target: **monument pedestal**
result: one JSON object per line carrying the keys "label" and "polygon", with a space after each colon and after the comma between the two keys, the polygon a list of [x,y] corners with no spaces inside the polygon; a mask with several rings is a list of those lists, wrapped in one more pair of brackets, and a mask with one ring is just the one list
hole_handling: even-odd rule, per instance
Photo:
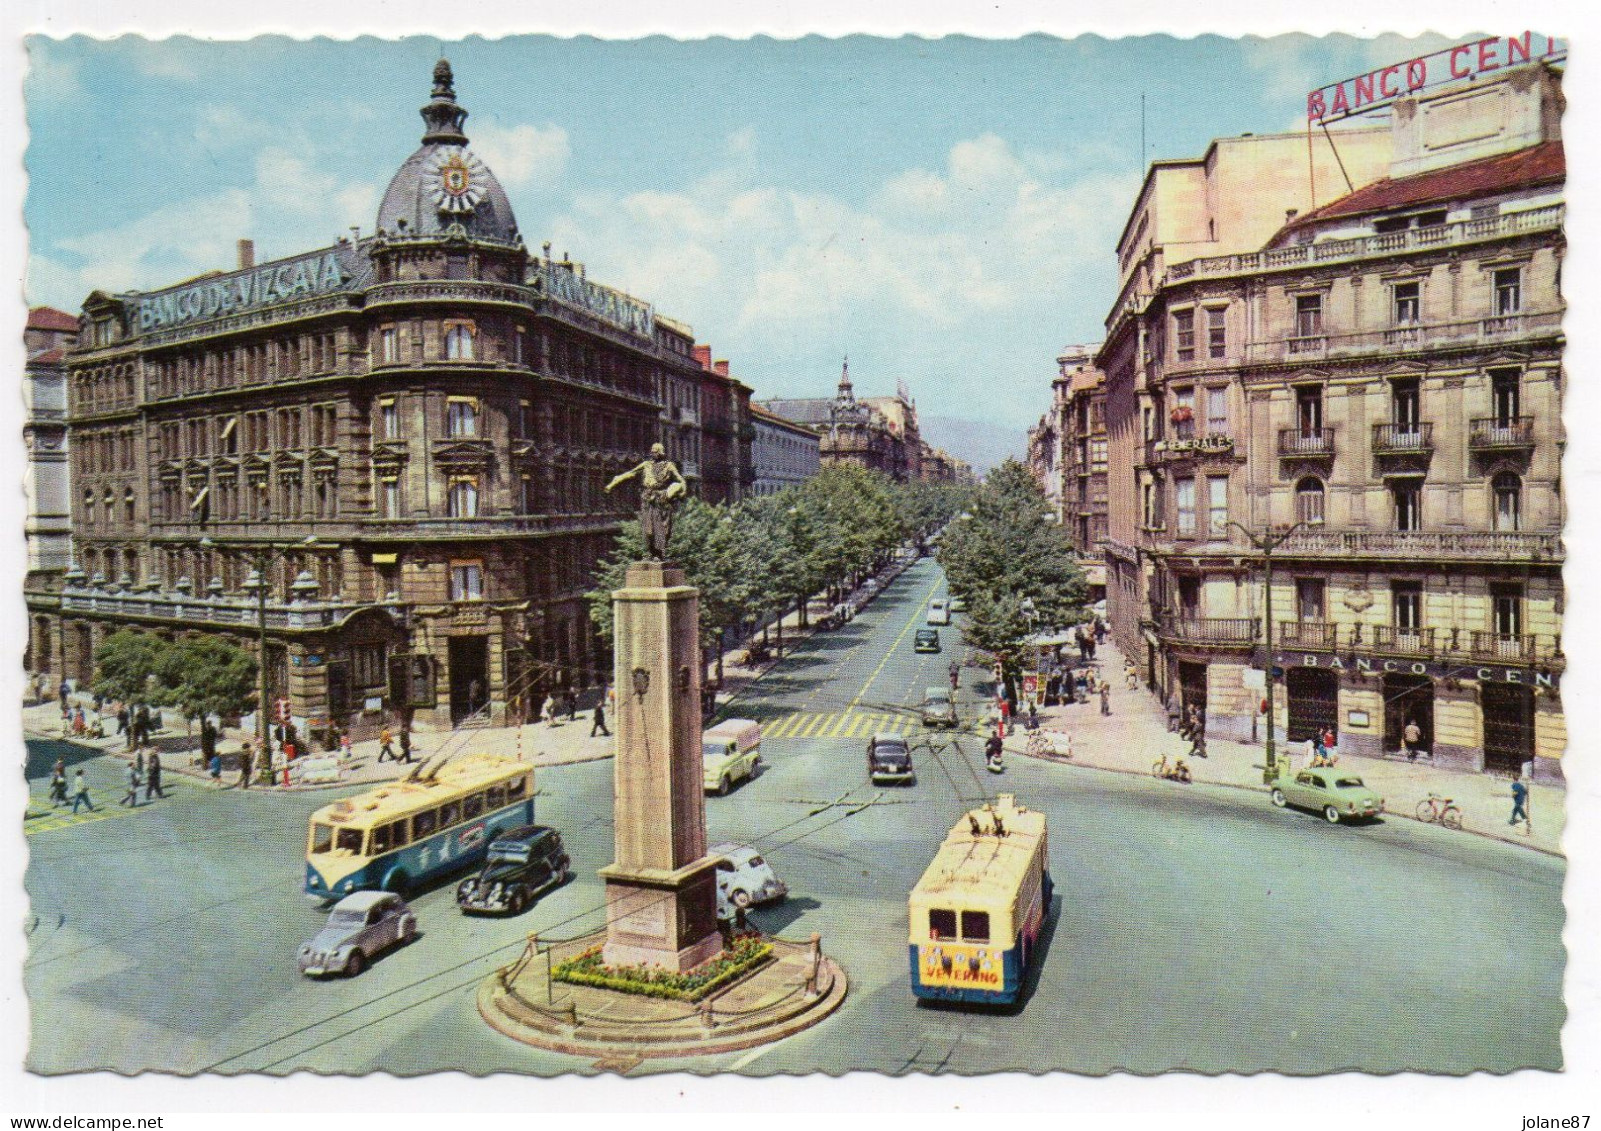
{"label": "monument pedestal", "polygon": [[609,965],[655,965],[681,972],[714,957],[723,947],[716,920],[715,859],[707,856],[700,715],[701,666],[697,590],[685,584],[682,570],[668,563],[644,562],[629,567],[624,588],[613,593],[617,741],[614,765],[614,863],[599,871],[607,886],[607,934],[602,959]]}

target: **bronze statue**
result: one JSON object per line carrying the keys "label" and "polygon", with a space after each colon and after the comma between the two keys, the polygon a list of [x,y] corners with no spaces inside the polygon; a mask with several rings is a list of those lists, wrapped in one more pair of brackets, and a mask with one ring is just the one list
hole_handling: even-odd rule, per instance
{"label": "bronze statue", "polygon": [[606,488],[608,493],[635,477],[639,477],[642,485],[640,519],[648,558],[659,561],[666,560],[674,513],[687,489],[687,485],[677,466],[666,458],[664,446],[658,443],[652,445],[649,458],[632,469],[613,478]]}

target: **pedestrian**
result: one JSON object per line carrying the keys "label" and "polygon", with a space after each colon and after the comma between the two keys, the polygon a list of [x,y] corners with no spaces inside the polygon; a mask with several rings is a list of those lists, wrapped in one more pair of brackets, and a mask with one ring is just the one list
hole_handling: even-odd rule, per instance
{"label": "pedestrian", "polygon": [[81,737],[87,733],[87,727],[85,715],[83,707],[80,705],[74,709],[72,720],[72,731],[75,736]]}
{"label": "pedestrian", "polygon": [[1420,749],[1422,736],[1421,730],[1415,718],[1409,718],[1403,732],[1403,736],[1406,749],[1407,758],[1409,762],[1415,762]]}
{"label": "pedestrian", "polygon": [[240,768],[239,788],[248,790],[254,766],[254,746],[250,740],[246,740],[241,743],[241,747],[239,760]]}
{"label": "pedestrian", "polygon": [[81,806],[85,806],[92,812],[98,810],[90,798],[84,772],[81,768],[76,771],[74,782],[74,796],[72,813],[76,814]]}
{"label": "pedestrian", "polygon": [[470,713],[475,713],[479,710],[482,693],[482,682],[476,678],[469,682],[468,695],[468,709]]}
{"label": "pedestrian", "polygon": [[105,699],[103,692],[98,689],[94,691],[92,700],[95,713],[99,714],[102,712]]}
{"label": "pedestrian", "polygon": [[60,684],[58,690],[59,702],[64,715],[66,711],[71,688],[69,682],[64,678]]}
{"label": "pedestrian", "polygon": [[153,795],[166,799],[161,780],[162,769],[158,751],[152,751],[149,763],[146,788],[146,801],[152,800]]}
{"label": "pedestrian", "polygon": [[1029,721],[1028,726],[1030,731],[1037,730],[1039,724],[1037,710],[1035,702],[1031,699],[1028,705],[1028,715]]}
{"label": "pedestrian", "polygon": [[597,733],[601,735],[610,736],[609,730],[607,729],[604,710],[604,699],[597,702],[594,711],[591,737],[595,737]]}
{"label": "pedestrian", "polygon": [[116,734],[120,736],[128,733],[129,719],[129,713],[126,705],[120,705],[116,713],[116,717],[117,727]]}
{"label": "pedestrian", "polygon": [[220,786],[220,781],[222,765],[220,755],[220,753],[213,752],[209,760],[208,766],[210,774],[214,783]]}
{"label": "pedestrian", "polygon": [[49,796],[52,808],[67,805],[67,784],[63,760],[58,759],[52,770],[49,792]]}
{"label": "pedestrian", "polygon": [[1333,765],[1337,760],[1337,737],[1331,727],[1325,727],[1322,733],[1322,743],[1328,764]]}
{"label": "pedestrian", "polygon": [[380,748],[377,764],[380,764],[387,760],[396,760],[392,744],[393,738],[390,728],[386,726],[382,728],[379,738]]}
{"label": "pedestrian", "polygon": [[139,807],[138,793],[141,783],[141,775],[138,767],[131,763],[128,768],[127,779],[127,791],[123,798],[119,801],[119,805],[126,805],[132,807]]}
{"label": "pedestrian", "polygon": [[134,746],[142,746],[147,743],[151,732],[151,716],[148,706],[140,703],[134,714]]}
{"label": "pedestrian", "polygon": [[1109,684],[1102,680],[1099,690],[1100,703],[1102,716],[1111,716],[1109,692]]}
{"label": "pedestrian", "polygon": [[1094,628],[1097,644],[1104,644],[1107,633],[1107,627],[1104,621],[1100,617],[1096,617],[1094,624]]}
{"label": "pedestrian", "polygon": [[558,707],[556,699],[553,695],[545,704],[546,722],[549,727],[554,728],[559,725],[558,716]]}
{"label": "pedestrian", "polygon": [[564,696],[564,704],[569,723],[576,721],[577,699],[576,695],[572,690],[568,690]]}
{"label": "pedestrian", "polygon": [[409,726],[403,726],[400,733],[401,762],[409,764],[413,761],[412,754],[412,741]]}
{"label": "pedestrian", "polygon": [[143,774],[145,766],[145,760],[144,747],[141,746],[135,750],[135,756],[133,764],[139,773]]}
{"label": "pedestrian", "polygon": [[341,732],[339,735],[339,752],[341,760],[348,761],[352,758],[353,752],[353,745],[351,737],[348,732]]}
{"label": "pedestrian", "polygon": [[1529,816],[1527,807],[1528,793],[1528,787],[1521,778],[1512,780],[1511,793],[1513,801],[1513,808],[1508,824],[1515,825],[1521,820],[1528,821],[1532,829],[1532,821]]}
{"label": "pedestrian", "polygon": [[1094,633],[1091,631],[1086,634],[1086,646],[1088,659],[1092,662],[1096,659],[1097,640]]}

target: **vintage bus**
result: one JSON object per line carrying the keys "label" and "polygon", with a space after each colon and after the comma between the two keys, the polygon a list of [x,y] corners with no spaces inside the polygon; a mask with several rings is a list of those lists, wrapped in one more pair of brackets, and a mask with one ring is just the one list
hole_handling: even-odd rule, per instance
{"label": "vintage bus", "polygon": [[1017,804],[1012,794],[1001,794],[996,802],[968,812],[956,823],[909,897],[909,954],[912,990],[916,997],[948,1001],[1005,1004],[1017,1001],[1031,962],[1036,961],[1038,940],[1052,897],[1045,815]]}
{"label": "vintage bus", "polygon": [[307,844],[305,893],[316,900],[334,900],[358,890],[382,890],[407,896],[432,879],[483,860],[489,842],[502,831],[534,821],[532,765],[501,755],[476,754],[455,758],[441,753],[422,763],[406,777],[320,808],[311,817]]}

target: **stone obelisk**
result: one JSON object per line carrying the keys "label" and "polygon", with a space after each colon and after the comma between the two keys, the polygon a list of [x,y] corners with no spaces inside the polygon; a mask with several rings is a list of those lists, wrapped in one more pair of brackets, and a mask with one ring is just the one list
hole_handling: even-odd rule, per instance
{"label": "stone obelisk", "polygon": [[682,972],[719,953],[722,943],[716,920],[715,858],[707,856],[701,738],[701,678],[697,590],[686,584],[681,568],[661,561],[644,561],[629,566],[624,588],[613,592],[614,612],[616,756],[614,762],[615,861],[599,870],[607,889],[607,935],[602,957],[608,965],[655,965]]}

